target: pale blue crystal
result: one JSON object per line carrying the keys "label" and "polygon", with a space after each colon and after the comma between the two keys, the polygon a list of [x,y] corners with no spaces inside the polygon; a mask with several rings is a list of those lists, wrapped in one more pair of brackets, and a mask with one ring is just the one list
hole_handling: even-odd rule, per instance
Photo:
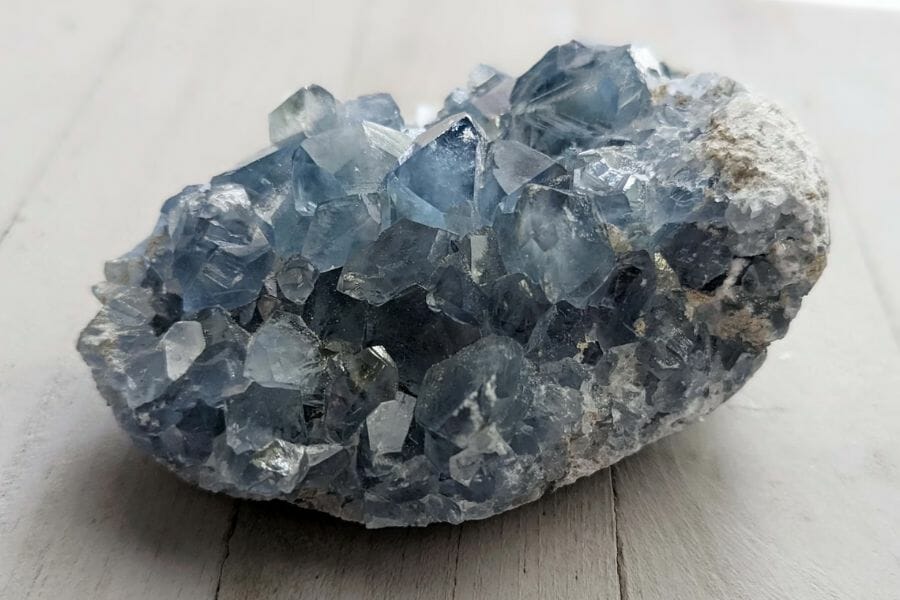
{"label": "pale blue crystal", "polygon": [[291,169],[294,152],[293,148],[288,147],[271,152],[236,169],[214,177],[211,182],[212,186],[228,184],[234,184],[243,187],[256,213],[268,223],[272,224],[272,215],[282,204],[293,201]]}
{"label": "pale blue crystal", "polygon": [[614,139],[635,119],[649,112],[652,106],[650,94],[642,74],[631,53],[631,47],[587,47],[575,41],[552,49],[535,65],[517,80],[511,94],[512,107],[509,114],[509,134],[513,139],[517,139],[542,152],[555,154],[573,146],[582,148],[589,145],[601,145],[605,137]]}
{"label": "pale blue crystal", "polygon": [[416,402],[416,398],[405,394],[398,394],[395,399],[385,401],[377,405],[366,417],[366,430],[370,449],[375,455],[393,454],[401,452],[412,420]]}
{"label": "pale blue crystal", "polygon": [[302,403],[298,402],[298,393],[294,390],[267,388],[252,383],[244,392],[227,398],[225,402],[225,433],[228,446],[236,453],[261,450],[276,440],[281,440],[293,443],[303,443],[307,437],[305,421],[302,414],[303,410]]}
{"label": "pale blue crystal", "polygon": [[318,273],[315,267],[301,256],[293,256],[285,261],[276,272],[275,277],[280,293],[288,300],[297,304],[302,305],[312,292]]}
{"label": "pale blue crystal", "polygon": [[398,393],[398,369],[387,350],[381,346],[372,346],[353,353],[344,354],[340,359],[330,363],[329,382],[326,389],[328,402],[324,407],[322,426],[328,438],[345,440],[358,435],[360,426],[374,409],[383,403],[394,399]]}
{"label": "pale blue crystal", "polygon": [[317,203],[334,196],[333,185],[340,189],[340,195],[371,193],[378,191],[386,173],[393,167],[412,142],[405,134],[372,122],[363,122],[324,132],[306,139],[300,144],[311,160],[328,175],[320,174],[325,193],[306,187],[305,182],[306,176],[295,174],[298,187],[311,197]]}
{"label": "pale blue crystal", "polygon": [[465,113],[474,118],[489,138],[494,139],[501,134],[501,117],[510,109],[510,95],[515,79],[487,65],[479,65],[470,74],[467,89],[458,89],[448,96],[440,113],[440,118],[459,113]]}
{"label": "pale blue crystal", "polygon": [[481,220],[474,207],[474,195],[477,164],[484,141],[481,133],[467,116],[451,117],[435,125],[415,141],[415,145],[388,176],[386,180],[387,190],[392,202],[392,220],[406,219],[459,234],[463,234],[480,226]]}
{"label": "pale blue crystal", "polygon": [[235,308],[255,299],[273,262],[271,243],[272,230],[254,213],[247,193],[243,187],[232,184],[214,186],[206,192],[188,189],[172,203],[168,212],[169,231],[174,247],[173,270],[183,292],[184,309],[186,313],[194,313],[204,308],[216,306]]}
{"label": "pale blue crystal", "polygon": [[375,240],[381,228],[382,197],[375,195],[349,196],[329,201],[318,206],[313,216],[303,246],[302,255],[320,271],[325,271],[342,266],[350,255],[356,250]]}
{"label": "pale blue crystal", "polygon": [[390,95],[385,93],[378,93],[359,97],[346,103],[345,108],[348,120],[355,122],[368,121],[391,129],[402,130],[405,125],[398,105]]}
{"label": "pale blue crystal", "polygon": [[315,389],[319,376],[323,369],[317,338],[306,326],[299,316],[280,312],[271,316],[252,336],[249,342],[244,370],[244,377],[264,387],[294,389],[309,392]]}
{"label": "pale blue crystal", "polygon": [[541,285],[546,295],[551,301],[568,300],[581,304],[592,290],[582,290],[583,285],[593,278],[601,281],[614,266],[615,256],[600,222],[595,219],[588,200],[581,196],[533,184],[525,190],[513,215],[501,215],[496,221],[504,263],[508,272],[521,272]]}
{"label": "pale blue crystal", "polygon": [[340,292],[378,307],[413,286],[427,282],[440,259],[451,253],[451,236],[444,231],[402,219],[395,223],[381,234],[372,244],[358,250],[344,265],[337,288]]}
{"label": "pale blue crystal", "polygon": [[528,410],[526,385],[531,374],[521,346],[509,338],[488,336],[462,350],[452,358],[434,365],[424,378],[416,409],[416,418],[429,434],[461,448],[465,447],[467,437],[477,434],[484,425],[493,424],[502,432],[511,434]]}
{"label": "pale blue crystal", "polygon": [[160,339],[160,347],[165,357],[166,375],[170,381],[175,381],[185,374],[198,356],[202,353],[205,348],[202,326],[198,321],[181,321],[173,324]]}
{"label": "pale blue crystal", "polygon": [[338,124],[341,107],[328,91],[316,85],[310,85],[299,90],[284,102],[269,115],[269,133],[272,143],[279,144],[297,136],[310,135],[333,128]]}

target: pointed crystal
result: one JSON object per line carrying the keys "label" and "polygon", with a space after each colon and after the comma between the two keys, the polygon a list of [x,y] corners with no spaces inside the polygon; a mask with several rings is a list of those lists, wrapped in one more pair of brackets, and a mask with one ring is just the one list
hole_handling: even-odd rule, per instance
{"label": "pointed crystal", "polygon": [[331,380],[328,389],[328,397],[324,407],[324,424],[332,437],[345,439],[358,433],[358,428],[375,408],[395,397],[398,391],[398,371],[397,366],[385,348],[381,346],[372,346],[355,353],[341,355],[332,363]]}
{"label": "pointed crystal", "polygon": [[339,117],[339,107],[333,96],[325,89],[316,85],[310,85],[299,90],[277,107],[269,116],[269,135],[273,144],[279,144],[296,136],[311,135],[335,127]]}
{"label": "pointed crystal", "polygon": [[386,401],[378,405],[366,418],[366,426],[370,448],[376,454],[381,455],[401,452],[411,423],[415,406],[416,398],[400,392],[395,399]]}
{"label": "pointed crystal", "polygon": [[201,323],[194,321],[183,321],[173,324],[160,340],[160,347],[165,355],[166,371],[168,378],[172,381],[179,379],[190,367],[193,362],[205,349],[205,343]]}
{"label": "pointed crystal", "polygon": [[217,305],[226,308],[236,308],[255,299],[273,261],[273,255],[270,243],[271,229],[255,215],[244,187],[232,184],[215,186],[206,193],[191,192],[179,198],[172,204],[169,224],[174,248],[174,275],[183,290],[184,309],[188,314]]}
{"label": "pointed crystal", "polygon": [[651,108],[650,93],[628,47],[588,47],[576,42],[552,48],[539,62],[517,80],[511,95],[512,108],[509,133],[512,137],[542,152],[555,154],[572,145],[584,146],[624,128]]}
{"label": "pointed crystal", "polygon": [[319,272],[304,258],[296,256],[284,262],[275,276],[280,292],[290,301],[302,305],[311,293]]}
{"label": "pointed crystal", "polygon": [[491,140],[495,138],[501,133],[501,116],[510,110],[510,94],[513,88],[515,79],[487,65],[479,65],[470,74],[468,85],[468,89],[456,89],[445,101],[444,106],[439,116],[442,118],[457,113],[466,113],[475,119]]}
{"label": "pointed crystal", "polygon": [[404,123],[399,107],[391,95],[384,93],[378,93],[359,97],[346,103],[345,108],[347,117],[350,121],[361,122],[366,121],[399,131],[403,129]]}
{"label": "pointed crystal", "polygon": [[305,239],[302,253],[305,258],[320,271],[326,271],[343,266],[349,256],[355,251],[376,239],[381,228],[381,215],[380,198],[376,196],[348,196],[324,203],[317,207]]}
{"label": "pointed crystal", "polygon": [[404,218],[433,227],[445,229],[461,235],[480,226],[480,217],[473,213],[473,200],[477,162],[482,151],[483,136],[467,115],[458,118],[452,117],[434,125],[415,141],[415,145],[402,161],[400,165],[389,174],[386,181],[388,193],[392,201],[394,220]]}

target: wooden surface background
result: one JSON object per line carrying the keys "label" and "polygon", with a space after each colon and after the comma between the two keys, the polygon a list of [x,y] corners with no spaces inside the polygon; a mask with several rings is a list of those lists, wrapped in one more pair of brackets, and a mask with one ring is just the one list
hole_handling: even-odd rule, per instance
{"label": "wooden surface background", "polygon": [[[748,0],[343,1],[259,0],[0,0],[0,400],[0,597],[7,599],[469,598],[662,599],[833,599],[896,600],[900,595],[900,281],[896,259],[900,254],[900,13]],[[139,455],[117,429],[73,347],[77,333],[97,308],[88,287],[100,278],[102,261],[125,251],[150,230],[161,201],[185,183],[203,181],[265,144],[267,112],[302,83],[319,82],[343,98],[381,90],[393,92],[409,118],[418,103],[437,103],[479,61],[520,73],[550,45],[573,38],[609,42],[642,41],[678,67],[726,72],[785,104],[820,145],[832,183],[833,250],[829,266],[785,340],[773,345],[767,364],[740,394],[704,422],[539,502],[498,517],[457,527],[371,531],[281,504],[237,502],[190,488]]]}

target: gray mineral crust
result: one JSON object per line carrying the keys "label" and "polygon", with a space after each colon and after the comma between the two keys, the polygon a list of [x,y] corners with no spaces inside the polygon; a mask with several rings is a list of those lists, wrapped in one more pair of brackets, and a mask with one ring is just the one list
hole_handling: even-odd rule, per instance
{"label": "gray mineral crust", "polygon": [[736,392],[763,362],[768,344],[782,337],[825,265],[828,246],[827,191],[819,165],[799,128],[776,107],[724,76],[676,74],[639,47],[592,47],[573,42],[553,48],[518,79],[481,65],[445,102],[437,121],[422,129],[407,125],[389,94],[375,94],[342,103],[320,86],[303,87],[268,116],[272,148],[259,158],[167,199],[153,233],[130,253],[106,263],[105,280],[94,288],[103,308],[81,334],[78,347],[116,418],[137,445],[182,477],[206,489],[247,498],[285,500],[375,528],[482,519],[518,506],[619,460],[708,413]]}

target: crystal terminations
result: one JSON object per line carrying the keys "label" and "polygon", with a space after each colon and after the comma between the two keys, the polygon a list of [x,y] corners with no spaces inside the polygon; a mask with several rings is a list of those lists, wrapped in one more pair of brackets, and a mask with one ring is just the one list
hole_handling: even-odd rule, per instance
{"label": "crystal terminations", "polygon": [[781,337],[824,267],[828,243],[825,185],[818,164],[798,128],[777,109],[722,75],[678,75],[636,47],[590,47],[574,42],[554,48],[517,80],[485,66],[475,70],[468,87],[450,94],[437,121],[421,131],[406,124],[391,96],[376,94],[341,103],[319,86],[303,87],[268,118],[274,149],[247,164],[166,200],[152,235],[129,254],[106,263],[106,281],[94,287],[103,308],[81,335],[78,347],[119,422],[138,445],[190,482],[241,497],[286,500],[374,527],[477,520],[520,505],[620,459],[712,410],[737,390],[762,363],[768,344]]}

